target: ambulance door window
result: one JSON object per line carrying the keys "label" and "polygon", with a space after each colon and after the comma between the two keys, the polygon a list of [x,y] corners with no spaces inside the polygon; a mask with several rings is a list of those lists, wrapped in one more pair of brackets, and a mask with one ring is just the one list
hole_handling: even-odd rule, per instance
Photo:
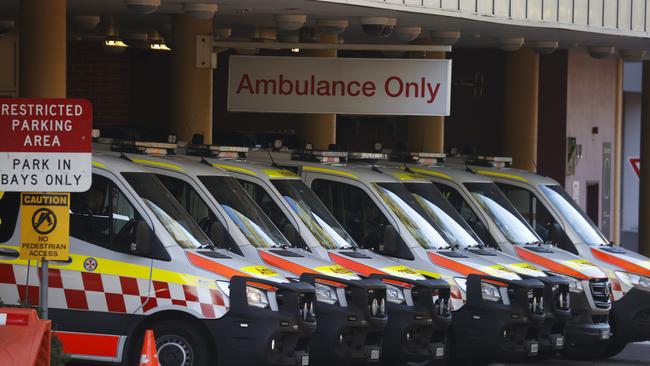
{"label": "ambulance door window", "polygon": [[550,240],[551,228],[556,221],[540,200],[529,190],[513,185],[501,183],[497,183],[498,186],[512,203],[515,207],[535,230],[537,233],[545,242]]}
{"label": "ambulance door window", "polygon": [[85,192],[71,194],[70,214],[70,235],[78,239],[119,252],[132,253],[131,246],[135,241],[136,228],[137,224],[142,218],[122,192],[108,179],[102,176],[94,174],[91,188]]}
{"label": "ambulance door window", "polygon": [[20,205],[20,193],[16,192],[0,192],[0,243],[7,242],[12,236],[15,230],[16,224],[18,220],[18,216]]}
{"label": "ambulance door window", "polygon": [[156,175],[173,196],[180,203],[216,246],[225,249],[241,254],[239,248],[236,244],[227,230],[225,224],[219,220],[196,190],[188,183],[181,179],[163,175]]}
{"label": "ambulance door window", "polygon": [[264,213],[268,216],[273,223],[282,233],[293,246],[301,248],[308,249],[308,247],[300,235],[293,223],[289,220],[287,216],[264,188],[257,184],[241,179],[237,179],[244,189],[260,207]]}
{"label": "ambulance door window", "polygon": [[360,188],[354,186],[349,184],[325,180],[317,179],[312,182],[311,187],[324,204],[352,237],[362,248],[378,251],[383,240],[384,227],[391,224],[381,210],[375,203],[369,195]]}
{"label": "ambulance door window", "polygon": [[441,191],[443,195],[460,214],[470,226],[477,234],[483,242],[492,247],[496,247],[496,242],[485,225],[480,219],[473,209],[460,193],[455,189],[448,185],[434,182],[437,188]]}

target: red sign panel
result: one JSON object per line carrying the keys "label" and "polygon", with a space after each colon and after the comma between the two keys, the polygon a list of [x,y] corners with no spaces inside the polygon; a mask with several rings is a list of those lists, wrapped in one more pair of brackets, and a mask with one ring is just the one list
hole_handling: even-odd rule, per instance
{"label": "red sign panel", "polygon": [[88,100],[74,99],[6,99],[0,99],[0,191],[46,192],[77,192],[86,191],[91,185],[92,155],[92,108]]}

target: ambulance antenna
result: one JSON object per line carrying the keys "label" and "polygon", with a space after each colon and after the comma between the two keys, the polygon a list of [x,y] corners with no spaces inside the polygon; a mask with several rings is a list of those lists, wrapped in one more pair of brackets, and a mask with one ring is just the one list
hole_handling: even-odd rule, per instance
{"label": "ambulance antenna", "polygon": [[267,150],[267,152],[269,156],[271,163],[272,166],[276,168],[280,168],[278,164],[275,162],[273,158],[270,150]]}
{"label": "ambulance antenna", "polygon": [[407,165],[406,161],[403,162],[404,167],[404,171],[406,171],[406,172],[411,174],[415,174]]}

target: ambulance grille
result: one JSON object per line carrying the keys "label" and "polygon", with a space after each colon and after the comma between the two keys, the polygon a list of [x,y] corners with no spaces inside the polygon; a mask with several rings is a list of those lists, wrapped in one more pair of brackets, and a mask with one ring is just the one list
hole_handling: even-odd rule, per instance
{"label": "ambulance grille", "polygon": [[596,307],[606,309],[611,307],[611,285],[607,279],[592,279],[589,284],[592,296]]}

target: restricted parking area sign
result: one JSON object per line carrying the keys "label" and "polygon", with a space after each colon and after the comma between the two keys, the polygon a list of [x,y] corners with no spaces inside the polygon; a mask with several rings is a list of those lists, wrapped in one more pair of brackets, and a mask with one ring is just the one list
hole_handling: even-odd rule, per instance
{"label": "restricted parking area sign", "polygon": [[91,184],[92,110],[90,103],[86,100],[78,99],[44,99],[0,98],[0,191],[43,192],[82,192],[88,190]]}
{"label": "restricted parking area sign", "polygon": [[21,242],[20,255],[21,259],[52,260],[68,260],[69,256],[69,211],[70,193],[21,193]]}

